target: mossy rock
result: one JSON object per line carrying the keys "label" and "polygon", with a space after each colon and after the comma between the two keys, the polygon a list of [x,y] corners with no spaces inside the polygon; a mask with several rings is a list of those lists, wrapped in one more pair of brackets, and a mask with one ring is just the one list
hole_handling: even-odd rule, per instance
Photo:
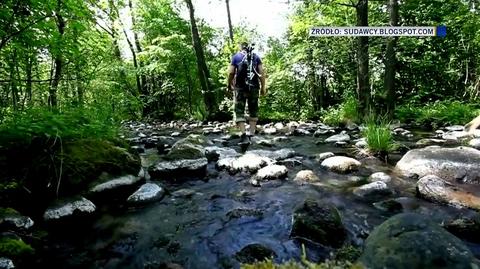
{"label": "mossy rock", "polygon": [[479,268],[474,265],[475,260],[473,255],[468,248],[462,241],[446,231],[428,218],[419,214],[409,213],[403,213],[395,216],[389,219],[375,229],[366,240],[363,254],[358,261],[368,268],[375,269],[387,268],[398,269],[408,268],[412,269],[419,268]]}
{"label": "mossy rock", "polygon": [[31,145],[16,145],[8,148],[0,149],[0,153],[7,157],[0,161],[0,206],[8,207],[14,206],[19,210],[35,217],[42,213],[51,201],[60,197],[67,197],[79,194],[87,190],[89,185],[103,173],[107,173],[113,176],[119,176],[127,174],[137,174],[141,166],[139,157],[109,141],[96,139],[80,139],[65,141],[54,141],[48,138],[33,139]]}
{"label": "mossy rock", "polygon": [[324,245],[334,247],[340,247],[345,240],[347,234],[341,217],[337,209],[333,205],[327,204],[323,204],[313,200],[307,199],[303,204],[303,205],[295,210],[293,220],[294,221],[292,229],[291,236],[296,237],[306,238]]}
{"label": "mossy rock", "polygon": [[195,159],[199,159],[205,157],[205,150],[203,147],[188,142],[184,142],[180,143],[178,141],[172,148],[166,157],[169,160],[174,160]]}
{"label": "mossy rock", "polygon": [[19,238],[4,237],[0,237],[0,257],[7,257],[12,259],[21,258],[27,257],[33,255],[35,252],[33,248],[29,245]]}
{"label": "mossy rock", "polygon": [[0,208],[0,219],[7,217],[12,217],[21,216],[21,214],[19,212],[12,208]]}

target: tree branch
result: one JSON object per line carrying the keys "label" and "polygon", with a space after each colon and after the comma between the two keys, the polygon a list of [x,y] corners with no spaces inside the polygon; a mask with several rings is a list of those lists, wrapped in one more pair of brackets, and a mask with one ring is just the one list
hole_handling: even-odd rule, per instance
{"label": "tree branch", "polygon": [[20,34],[29,28],[43,20],[52,16],[48,15],[46,15],[34,21],[23,27],[17,31],[8,35],[7,36],[2,38],[0,42],[0,50],[14,37]]}

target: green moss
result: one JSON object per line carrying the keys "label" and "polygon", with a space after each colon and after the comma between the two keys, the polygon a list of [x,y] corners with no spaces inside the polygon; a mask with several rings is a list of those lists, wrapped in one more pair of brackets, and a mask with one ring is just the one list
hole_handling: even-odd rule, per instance
{"label": "green moss", "polygon": [[317,264],[309,262],[303,259],[301,263],[297,262],[290,261],[285,263],[280,264],[276,264],[269,260],[252,264],[245,264],[241,266],[241,269],[348,269],[359,269],[364,268],[360,265],[354,264],[347,262],[332,261],[328,260],[322,263]]}
{"label": "green moss", "polygon": [[0,208],[0,218],[1,218],[9,216],[16,216],[20,215],[15,209],[11,208]]}
{"label": "green moss", "polygon": [[34,254],[34,249],[29,245],[20,239],[5,238],[1,238],[0,241],[0,256],[2,257],[15,258],[28,256]]}
{"label": "green moss", "polygon": [[338,249],[336,253],[335,254],[335,260],[340,261],[354,262],[355,261],[361,256],[362,252],[360,248],[355,247],[351,245],[344,245],[346,246],[342,246],[342,248]]}
{"label": "green moss", "polygon": [[64,177],[68,179],[69,187],[86,186],[98,178],[103,171],[111,175],[134,174],[138,173],[140,166],[139,158],[129,153],[126,149],[115,146],[112,142],[102,140],[86,139],[82,139],[65,143],[63,147],[63,152],[57,157],[62,163],[64,171]]}

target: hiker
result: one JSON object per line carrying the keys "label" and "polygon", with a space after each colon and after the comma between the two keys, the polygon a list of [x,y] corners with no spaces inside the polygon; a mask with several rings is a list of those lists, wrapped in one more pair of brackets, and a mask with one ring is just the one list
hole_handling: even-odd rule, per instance
{"label": "hiker", "polygon": [[[240,44],[240,51],[233,56],[229,69],[228,86],[230,90],[234,91],[235,101],[235,121],[241,133],[241,142],[247,141],[250,137],[254,135],[256,130],[256,124],[258,120],[258,103],[259,93],[263,96],[266,94],[265,75],[261,59],[257,54],[253,53],[253,45],[244,42]],[[245,124],[247,120],[245,114],[245,106],[248,101],[249,118],[248,116],[249,129],[247,132],[246,129]]]}

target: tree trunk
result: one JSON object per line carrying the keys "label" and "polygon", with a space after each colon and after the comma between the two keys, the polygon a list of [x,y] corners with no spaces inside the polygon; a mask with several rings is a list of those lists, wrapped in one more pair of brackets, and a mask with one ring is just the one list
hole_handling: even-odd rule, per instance
{"label": "tree trunk", "polygon": [[[386,94],[386,107],[388,115],[391,116],[395,107],[395,84],[396,64],[396,60],[395,49],[397,41],[397,37],[389,37],[387,40],[387,44],[385,58],[385,70],[384,87]],[[398,8],[398,0],[389,0],[390,22],[390,26],[397,26],[398,24],[399,11]]]}
{"label": "tree trunk", "polygon": [[[57,51],[55,56],[54,63],[54,74],[53,79],[50,86],[49,92],[48,103],[51,108],[56,108],[58,104],[57,98],[57,94],[58,86],[60,82],[62,76],[63,66],[63,59],[61,51]],[[59,34],[59,40],[58,44],[62,44],[64,32],[66,24],[61,14],[60,15],[61,9],[61,4],[62,6],[61,0],[57,0],[57,8],[55,14],[57,26]]]}
{"label": "tree trunk", "polygon": [[194,8],[191,0],[185,0],[188,7],[189,11],[191,26],[192,37],[192,41],[196,55],[200,82],[204,96],[204,101],[206,106],[207,112],[207,117],[211,118],[211,117],[215,115],[217,111],[216,106],[216,101],[215,95],[210,84],[210,76],[208,68],[206,64],[204,53],[202,45],[197,26],[195,20],[194,12]]}
{"label": "tree trunk", "polygon": [[[370,100],[369,69],[369,40],[367,36],[358,37],[357,52],[357,61],[358,65],[357,76],[357,93],[359,104],[359,115],[367,115],[370,111]],[[359,0],[359,1],[356,7],[357,26],[368,26],[368,0]]]}
{"label": "tree trunk", "polygon": [[30,52],[29,51],[27,58],[27,63],[25,68],[26,78],[26,95],[25,97],[29,104],[32,100],[32,81],[33,77],[32,73],[33,65],[33,58],[34,56],[30,54]]}
{"label": "tree trunk", "polygon": [[226,4],[227,14],[228,20],[229,34],[231,43],[234,44],[234,35],[232,23],[231,18],[230,8],[229,1],[231,0],[225,0]]}
{"label": "tree trunk", "polygon": [[142,92],[142,88],[140,78],[138,74],[139,66],[138,64],[136,52],[134,47],[132,43],[129,38],[125,29],[123,29],[124,35],[128,44],[130,50],[132,54],[134,67],[135,69],[135,75],[137,88],[137,92],[133,95],[138,97],[141,92]]}
{"label": "tree trunk", "polygon": [[[131,0],[129,0],[128,3],[131,15],[132,23],[132,30],[134,38],[134,41],[137,53],[141,53],[142,49],[140,44],[140,40],[138,36],[138,34],[136,30],[136,21],[135,16],[133,12],[133,5]],[[148,94],[146,86],[147,82],[146,76],[144,74],[140,74],[140,81],[141,87],[140,94],[142,95],[146,95]],[[141,60],[137,59],[139,68],[143,67]]]}

